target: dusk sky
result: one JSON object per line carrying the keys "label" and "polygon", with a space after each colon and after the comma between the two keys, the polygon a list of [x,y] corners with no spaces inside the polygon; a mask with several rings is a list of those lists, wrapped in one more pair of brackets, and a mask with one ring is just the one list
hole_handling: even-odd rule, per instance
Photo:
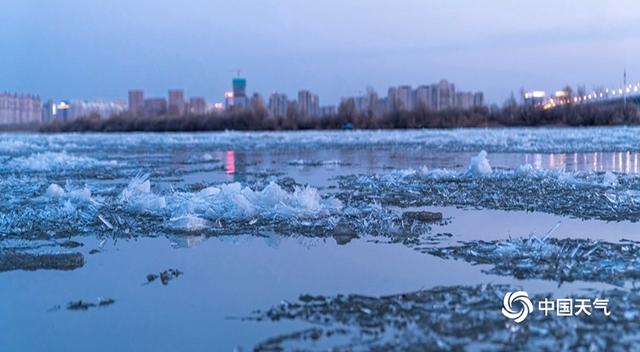
{"label": "dusk sky", "polygon": [[554,90],[566,84],[613,87],[621,85],[623,68],[627,68],[629,81],[640,82],[640,6],[637,1],[508,1],[480,0],[448,1],[402,0],[391,1],[371,0],[361,1],[327,0],[320,1],[210,0],[114,0],[104,1],[72,0],[0,0],[0,90],[39,94],[44,99],[125,99],[129,88],[141,88],[150,96],[164,96],[169,88],[183,88],[188,96],[204,96],[210,101],[220,101],[238,67],[248,81],[248,90],[267,96],[275,90],[294,96],[300,87],[319,93],[321,104],[336,104],[342,96],[358,95],[370,85],[384,96],[389,85],[431,83],[447,77],[459,90],[484,90],[488,102],[502,103],[511,91],[518,92],[520,88]]}

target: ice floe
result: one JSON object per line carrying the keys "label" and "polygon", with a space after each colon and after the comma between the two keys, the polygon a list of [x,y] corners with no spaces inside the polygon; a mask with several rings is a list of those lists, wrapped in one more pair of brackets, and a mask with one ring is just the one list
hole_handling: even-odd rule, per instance
{"label": "ice floe", "polygon": [[119,164],[115,161],[101,161],[90,157],[74,155],[69,154],[65,152],[48,152],[37,153],[12,159],[7,164],[5,168],[14,171],[52,171],[70,169],[79,169],[95,167],[113,167]]}
{"label": "ice floe", "polygon": [[587,281],[603,282],[619,286],[634,286],[640,278],[640,243],[628,240],[618,243],[612,243],[597,240],[543,237],[530,236],[498,241],[472,241],[449,247],[433,247],[425,249],[427,253],[448,259],[458,259],[474,264],[485,264],[490,266],[486,273],[511,276],[521,279],[537,278],[560,282]]}
{"label": "ice floe", "polygon": [[326,216],[341,209],[342,205],[339,200],[331,198],[323,199],[315,188],[307,187],[301,188],[295,187],[293,192],[288,192],[276,183],[271,182],[261,190],[255,190],[248,187],[244,187],[239,183],[232,183],[206,188],[198,192],[190,193],[177,193],[169,197],[169,206],[173,214],[196,214],[213,220],[222,219],[250,219],[256,217],[262,219],[317,218]]}
{"label": "ice floe", "polygon": [[270,181],[265,187],[248,187],[236,182],[211,186],[192,192],[169,189],[154,189],[147,173],[132,178],[121,191],[95,184],[90,188],[96,188],[100,195],[96,197],[88,186],[60,185],[53,183],[37,191],[41,196],[34,199],[31,195],[38,187],[24,188],[23,192],[6,195],[0,209],[20,207],[20,212],[3,211],[0,215],[0,233],[15,235],[51,236],[66,235],[71,231],[81,234],[99,229],[105,229],[137,235],[151,234],[165,231],[204,231],[211,234],[223,232],[243,231],[259,228],[310,226],[332,227],[334,217],[344,208],[341,201],[329,196],[322,196],[317,189],[307,186],[292,186],[292,190],[288,191],[278,184]]}
{"label": "ice floe", "polygon": [[296,160],[292,160],[288,162],[289,165],[298,166],[339,166],[344,165],[346,164],[339,160],[312,160],[298,159]]}
{"label": "ice floe", "polygon": [[121,152],[152,147],[156,150],[169,150],[177,147],[186,146],[200,150],[204,153],[216,149],[233,148],[237,150],[286,148],[305,149],[316,149],[326,147],[339,147],[360,148],[398,146],[452,152],[477,152],[481,150],[492,152],[613,152],[639,151],[640,142],[640,127],[597,127],[595,128],[565,128],[560,131],[556,128],[515,128],[423,130],[333,131],[261,132],[248,132],[232,131],[191,134],[179,133],[117,133],[106,135],[97,133],[75,134],[58,134],[45,137],[40,134],[0,134],[0,146],[5,145],[5,149],[16,150],[33,146],[47,150],[67,150],[87,152],[108,150]]}
{"label": "ice floe", "polygon": [[585,173],[535,169],[530,165],[524,165],[515,169],[492,169],[484,152],[472,159],[467,170],[463,171],[437,169],[399,170],[375,175],[345,176],[337,177],[342,192],[337,196],[341,199],[361,204],[380,202],[385,205],[412,206],[452,206],[545,212],[587,219],[591,218],[616,221],[627,220],[636,221],[640,220],[640,178],[635,176],[618,176],[612,173]]}
{"label": "ice floe", "polygon": [[[609,299],[611,317],[595,311],[589,316],[571,317],[546,316],[540,312],[529,314],[525,323],[517,324],[501,315],[502,299],[506,293],[519,288],[503,285],[479,285],[440,287],[419,291],[375,297],[355,294],[342,294],[335,296],[327,296],[303,294],[294,302],[285,301],[270,309],[257,312],[248,319],[278,323],[291,320],[310,324],[309,328],[268,338],[255,346],[254,351],[295,350],[379,351],[426,351],[503,350],[580,351],[601,350],[632,350],[639,342],[636,332],[640,327],[640,297],[637,293],[620,290],[588,291],[573,298],[604,297]],[[533,302],[541,301],[545,295],[531,295]]]}

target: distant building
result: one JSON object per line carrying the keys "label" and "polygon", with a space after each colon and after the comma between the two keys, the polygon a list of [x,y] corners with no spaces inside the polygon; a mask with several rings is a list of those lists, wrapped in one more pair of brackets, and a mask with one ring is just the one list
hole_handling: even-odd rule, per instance
{"label": "distant building", "polygon": [[397,92],[397,99],[398,105],[395,109],[409,111],[413,110],[413,94],[411,86],[405,85],[398,87]]}
{"label": "distant building", "polygon": [[386,106],[387,112],[393,112],[398,110],[399,106],[397,96],[397,88],[393,87],[388,88],[388,93],[386,102]]}
{"label": "distant building", "polygon": [[415,108],[422,107],[420,108],[425,108],[429,110],[436,110],[434,102],[434,90],[431,86],[427,86],[423,85],[416,88],[414,95],[415,95],[414,101],[415,105]]}
{"label": "distant building", "polygon": [[473,106],[476,107],[483,107],[484,105],[484,96],[482,92],[475,92],[473,96]]}
{"label": "distant building", "polygon": [[62,101],[56,104],[52,99],[43,104],[42,113],[42,120],[45,122],[51,122],[56,120],[65,121],[70,121],[78,118],[92,116],[97,116],[101,118],[107,118],[128,111],[128,104],[124,101],[83,101],[79,100],[69,101]]}
{"label": "distant building", "polygon": [[470,92],[457,92],[456,94],[455,105],[457,109],[465,110],[469,110],[473,108],[474,104],[474,94]]}
{"label": "distant building", "polygon": [[163,115],[167,113],[167,100],[164,98],[150,98],[144,100],[144,113],[149,116],[154,116]]}
{"label": "distant building", "polygon": [[524,95],[524,105],[528,107],[533,107],[537,108],[543,106],[545,102],[546,94],[544,91],[531,91],[529,92],[525,92]]}
{"label": "distant building", "polygon": [[57,111],[57,107],[53,100],[49,100],[43,104],[42,113],[42,120],[44,123],[48,123],[53,121],[56,119]]}
{"label": "distant building", "polygon": [[408,85],[389,87],[387,97],[379,98],[373,89],[369,88],[365,96],[352,98],[356,109],[361,114],[365,114],[368,116],[380,116],[383,112],[390,113],[397,111],[413,111],[417,109],[426,109],[432,111],[439,111],[456,108],[461,109],[471,109],[475,107],[480,107],[484,104],[482,92],[460,92],[456,93],[455,85],[444,79],[437,83],[428,85],[420,85],[414,90]]}
{"label": "distant building", "polygon": [[224,112],[225,110],[225,104],[223,103],[218,103],[214,103],[211,107],[210,105],[211,110],[214,114],[218,114]]}
{"label": "distant building", "polygon": [[384,109],[384,107],[376,91],[371,88],[367,88],[367,93],[363,96],[354,98],[355,107],[357,112],[365,116],[380,116]]}
{"label": "distant building", "polygon": [[336,116],[337,114],[337,110],[336,106],[332,105],[328,106],[324,106],[320,107],[319,115],[322,117],[327,117]]}
{"label": "distant building", "polygon": [[414,95],[411,86],[407,85],[396,87],[391,87],[388,89],[387,112],[398,111],[407,111],[412,110],[413,105]]}
{"label": "distant building", "polygon": [[258,93],[254,93],[251,97],[249,104],[250,108],[255,112],[268,112],[263,97]]}
{"label": "distant building", "polygon": [[62,101],[56,105],[56,115],[55,120],[63,121],[67,121],[71,120],[70,111],[70,105],[67,101]]}
{"label": "distant building", "polygon": [[227,110],[234,106],[234,94],[231,90],[230,92],[225,92],[224,97],[224,109]]}
{"label": "distant building", "polygon": [[443,79],[437,84],[435,86],[434,103],[436,110],[440,111],[450,109],[455,107],[455,85]]}
{"label": "distant building", "polygon": [[[554,104],[559,105],[568,104],[572,102],[572,92],[568,90],[560,90],[555,92],[553,99]],[[588,99],[595,99],[596,93],[595,93],[587,95]]]}
{"label": "distant building", "polygon": [[246,92],[247,83],[246,79],[242,78],[236,78],[232,80],[233,94],[233,106],[241,108],[247,107],[248,102]]}
{"label": "distant building", "polygon": [[[367,110],[368,106],[368,101],[366,97],[364,96],[360,96],[353,98],[353,100],[356,111],[360,113],[364,113]],[[343,99],[344,102],[347,99]]]}
{"label": "distant building", "polygon": [[134,115],[142,115],[145,110],[145,105],[144,92],[141,90],[130,90],[128,93],[128,111]]}
{"label": "distant building", "polygon": [[203,115],[207,113],[207,103],[204,97],[191,97],[188,104],[189,108],[189,110],[188,110],[190,114],[199,115]]}
{"label": "distant building", "polygon": [[288,99],[286,94],[278,93],[274,93],[269,97],[268,108],[271,116],[278,117],[284,117],[287,115],[287,111],[289,103]]}
{"label": "distant building", "polygon": [[169,90],[168,94],[169,96],[168,109],[168,113],[172,115],[182,116],[185,112],[185,105],[184,90]]}
{"label": "distant building", "polygon": [[114,115],[120,114],[127,110],[127,103],[123,101],[81,101],[78,100],[69,102],[67,120],[71,120],[83,117],[94,115],[104,118],[108,118]]}
{"label": "distant building", "polygon": [[6,93],[2,93],[0,96],[0,124],[16,124],[37,123],[41,122],[42,116],[42,105],[39,97],[30,95],[23,95]]}
{"label": "distant building", "polygon": [[307,90],[300,90],[298,93],[298,108],[301,114],[308,116],[317,116],[319,113],[319,100],[318,95],[314,94]]}
{"label": "distant building", "polygon": [[368,115],[370,114],[375,117],[381,116],[383,112],[383,107],[377,92],[372,88],[367,88],[366,96],[367,108],[366,114]]}

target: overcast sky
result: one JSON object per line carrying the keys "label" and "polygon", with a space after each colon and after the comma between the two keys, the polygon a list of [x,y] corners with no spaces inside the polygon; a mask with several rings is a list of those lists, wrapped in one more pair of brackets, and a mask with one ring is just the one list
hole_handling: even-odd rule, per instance
{"label": "overcast sky", "polygon": [[483,90],[489,102],[501,102],[513,91],[517,93],[521,88],[554,90],[565,84],[610,87],[621,85],[623,67],[627,68],[630,81],[640,81],[640,4],[635,0],[609,2],[586,0],[577,1],[413,0],[325,0],[319,1],[297,0],[182,0],[178,1],[158,0],[0,0],[0,90],[35,93],[45,98],[68,99],[125,99],[128,88],[142,88],[150,96],[163,96],[169,88],[184,88],[188,96],[204,96],[211,101],[221,101],[237,68],[248,80],[248,90],[266,95],[276,90],[294,96],[298,88],[308,88],[320,94],[321,104],[334,104],[343,96],[357,95],[370,85],[385,96],[388,85],[432,83],[444,77],[453,81],[459,90]]}

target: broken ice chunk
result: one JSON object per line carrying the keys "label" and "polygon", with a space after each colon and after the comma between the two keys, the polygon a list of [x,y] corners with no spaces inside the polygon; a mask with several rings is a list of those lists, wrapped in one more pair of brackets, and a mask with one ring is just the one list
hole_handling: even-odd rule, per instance
{"label": "broken ice chunk", "polygon": [[165,197],[156,195],[151,192],[151,187],[149,179],[149,174],[145,174],[134,177],[120,195],[120,202],[123,203],[133,210],[144,212],[151,212],[166,208],[166,202]]}
{"label": "broken ice chunk", "polygon": [[603,181],[603,185],[610,187],[617,187],[619,183],[618,181],[618,177],[613,173],[609,171],[608,171],[604,174]]}
{"label": "broken ice chunk", "polygon": [[210,222],[206,220],[192,214],[171,218],[169,221],[169,227],[175,230],[188,231],[197,231],[205,229],[210,227]]}
{"label": "broken ice chunk", "polygon": [[46,195],[49,197],[54,198],[58,198],[63,196],[65,192],[64,191],[62,187],[54,183],[49,186],[46,191]]}
{"label": "broken ice chunk", "polygon": [[467,173],[474,176],[483,176],[488,175],[492,173],[492,169],[490,164],[487,158],[487,152],[483,150],[476,156],[471,158]]}

